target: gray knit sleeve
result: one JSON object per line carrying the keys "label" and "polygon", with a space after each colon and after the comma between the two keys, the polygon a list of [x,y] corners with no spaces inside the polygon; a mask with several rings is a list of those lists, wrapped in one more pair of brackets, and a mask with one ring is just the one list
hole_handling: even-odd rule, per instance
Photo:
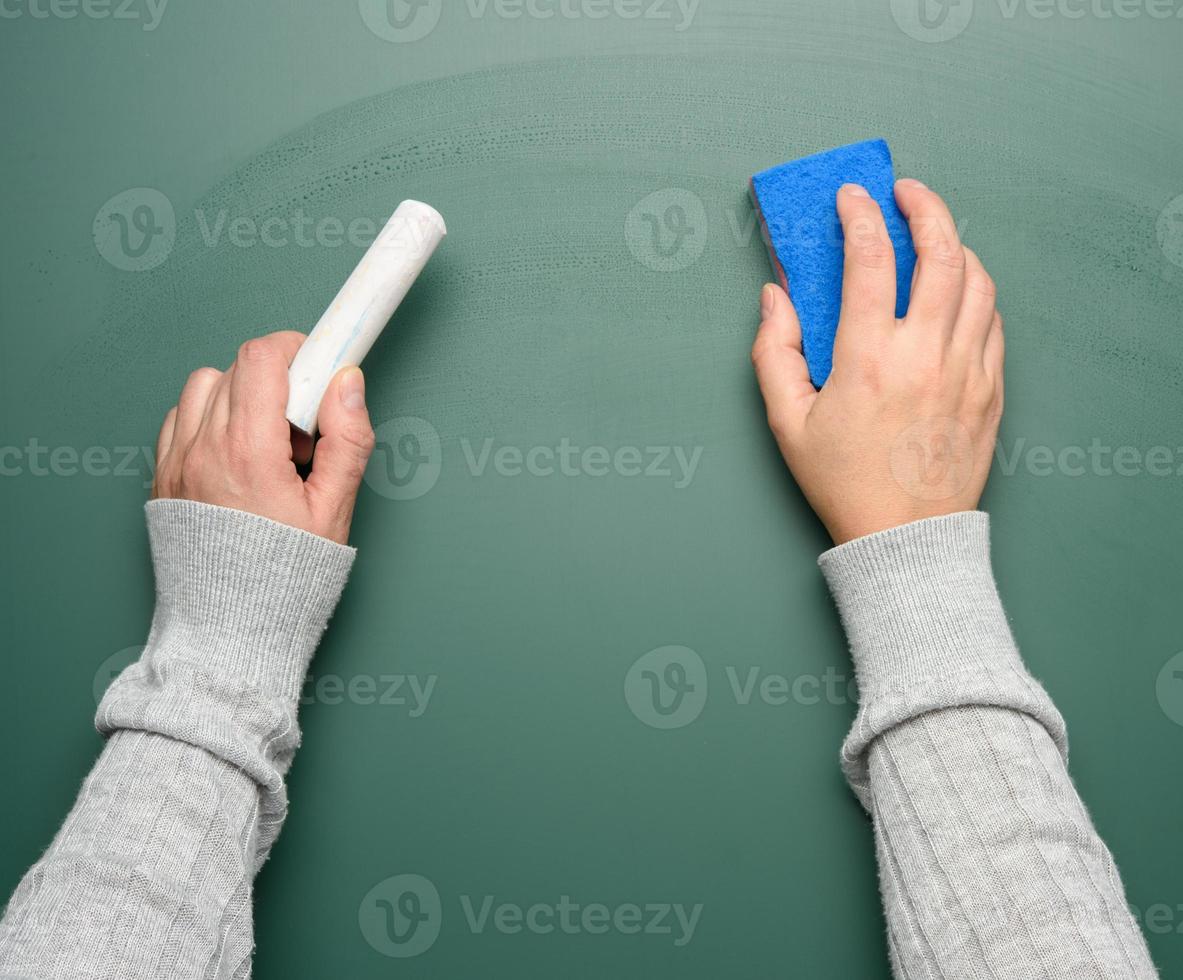
{"label": "gray knit sleeve", "polygon": [[1118,873],[1067,773],[1065,724],[1047,695],[1022,664],[999,599],[990,566],[988,517],[975,511],[921,521],[847,543],[824,554],[819,561],[837,603],[850,643],[860,690],[860,709],[842,752],[843,771],[873,819],[892,965],[899,978],[988,977],[997,979],[1070,978],[1157,978],[1142,936],[1128,910]]}
{"label": "gray knit sleeve", "polygon": [[189,501],[161,500],[146,505],[157,590],[156,608],[145,652],[108,688],[95,723],[109,738],[74,807],[43,858],[23,877],[0,923],[0,975],[33,978],[201,978],[249,976],[252,945],[251,893],[253,879],[277,835],[287,810],[283,778],[299,741],[296,708],[306,668],[343,588],[355,555],[353,549],[249,514]]}

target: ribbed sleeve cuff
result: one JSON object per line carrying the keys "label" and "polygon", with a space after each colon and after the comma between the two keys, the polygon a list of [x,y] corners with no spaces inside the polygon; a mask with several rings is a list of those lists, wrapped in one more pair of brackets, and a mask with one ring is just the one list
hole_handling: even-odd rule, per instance
{"label": "ribbed sleeve cuff", "polygon": [[344,588],[356,551],[316,535],[244,512],[186,500],[154,500],[145,506],[156,579],[157,604],[149,643],[158,660],[172,656],[196,661],[205,671],[243,686],[292,700],[297,697],[311,657]]}
{"label": "ribbed sleeve cuff", "polygon": [[836,602],[849,640],[860,692],[860,713],[842,751],[845,770],[859,796],[865,794],[865,752],[871,741],[887,729],[928,711],[971,705],[1004,707],[1026,712],[1045,725],[1063,752],[1067,750],[1063,722],[1046,694],[1022,664],[1001,604],[991,568],[988,515],[980,512],[963,512],[916,522],[848,542],[823,554],[818,560]]}
{"label": "ribbed sleeve cuff", "polygon": [[838,606],[849,639],[861,691],[866,695],[884,688],[902,688],[930,681],[936,675],[988,665],[1011,667],[1019,659],[997,592],[990,563],[988,515],[981,512],[967,512],[924,520],[860,538],[825,552],[818,561]]}
{"label": "ribbed sleeve cuff", "polygon": [[282,776],[300,739],[295,710],[307,667],[347,579],[356,551],[315,535],[244,512],[185,500],[156,500],[145,506],[156,579],[157,601],[150,634],[142,658],[127,668],[108,688],[95,719],[100,733],[129,730],[159,733],[200,747],[242,769],[268,791],[267,812],[283,812]]}

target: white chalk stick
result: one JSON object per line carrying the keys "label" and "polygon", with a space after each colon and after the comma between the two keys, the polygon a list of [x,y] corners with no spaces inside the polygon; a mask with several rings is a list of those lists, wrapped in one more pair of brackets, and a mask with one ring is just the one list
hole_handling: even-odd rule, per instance
{"label": "white chalk stick", "polygon": [[409,200],[400,204],[303,344],[292,363],[289,374],[290,388],[286,416],[293,426],[311,435],[316,431],[319,406],[330,380],[341,368],[360,364],[446,234],[444,218],[429,205]]}

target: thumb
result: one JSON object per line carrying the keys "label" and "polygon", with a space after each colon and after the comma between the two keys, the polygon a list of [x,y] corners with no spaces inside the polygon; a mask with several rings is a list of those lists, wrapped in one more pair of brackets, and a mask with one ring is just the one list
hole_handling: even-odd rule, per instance
{"label": "thumb", "polygon": [[358,489],[374,446],[375,438],[365,403],[364,378],[360,368],[348,367],[339,371],[330,383],[321,402],[318,415],[320,437],[315,446],[312,469],[306,484],[310,506],[325,536],[346,543]]}
{"label": "thumb", "polygon": [[810,379],[808,367],[802,352],[802,336],[798,317],[788,294],[779,286],[767,284],[761,294],[762,321],[752,348],[752,359],[766,407],[770,424],[777,434],[797,429],[804,421],[818,394]]}

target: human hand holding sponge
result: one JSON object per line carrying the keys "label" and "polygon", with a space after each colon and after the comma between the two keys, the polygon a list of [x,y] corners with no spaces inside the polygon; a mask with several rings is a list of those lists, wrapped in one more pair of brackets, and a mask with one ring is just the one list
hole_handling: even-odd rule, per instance
{"label": "human hand holding sponge", "polygon": [[1003,405],[1003,335],[993,282],[975,253],[962,245],[952,216],[941,197],[916,180],[893,181],[890,154],[881,140],[810,157],[757,175],[752,182],[782,286],[764,286],[761,302],[762,323],[751,353],[775,437],[795,480],[837,543],[928,517],[976,509],[986,482]]}

